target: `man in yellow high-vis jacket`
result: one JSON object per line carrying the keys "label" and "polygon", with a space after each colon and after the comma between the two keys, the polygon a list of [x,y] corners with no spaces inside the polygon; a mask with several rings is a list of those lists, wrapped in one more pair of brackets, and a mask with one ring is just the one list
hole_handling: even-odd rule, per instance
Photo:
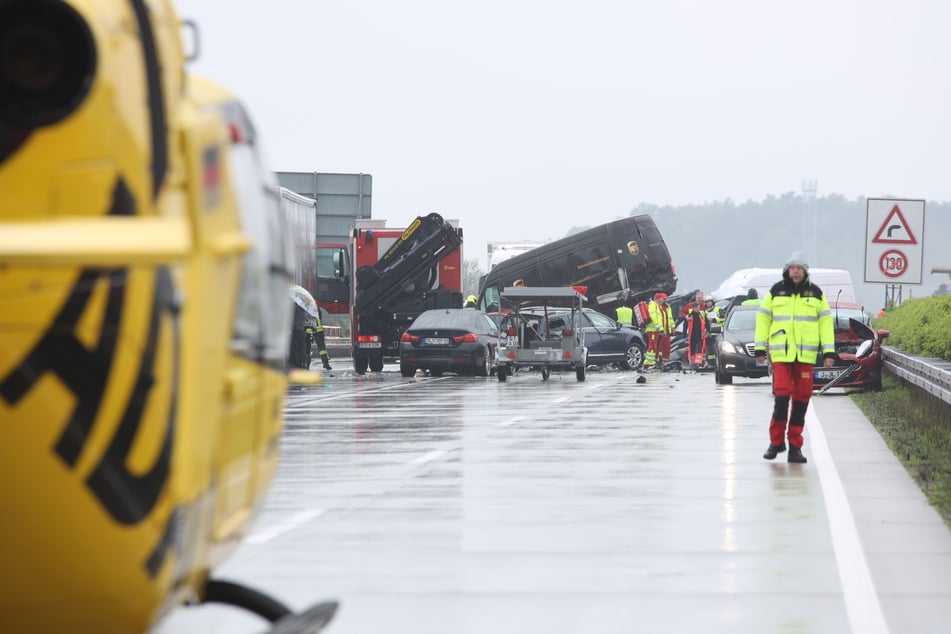
{"label": "man in yellow high-vis jacket", "polygon": [[668,296],[664,293],[657,292],[649,305],[650,320],[646,327],[648,338],[648,347],[645,357],[644,368],[650,368],[658,365],[662,366],[665,359],[670,359],[670,335],[675,331],[675,323],[671,308],[667,302]]}
{"label": "man in yellow high-vis jacket", "polygon": [[783,270],[783,279],[772,287],[763,300],[757,313],[755,335],[755,353],[757,361],[764,363],[767,352],[773,368],[774,408],[769,428],[770,444],[763,457],[771,460],[786,449],[785,439],[788,419],[789,463],[805,463],[808,459],[802,454],[804,418],[812,392],[814,364],[821,353],[825,368],[834,365],[835,355],[833,317],[826,297],[819,287],[809,281],[807,263],[798,253],[788,261]]}

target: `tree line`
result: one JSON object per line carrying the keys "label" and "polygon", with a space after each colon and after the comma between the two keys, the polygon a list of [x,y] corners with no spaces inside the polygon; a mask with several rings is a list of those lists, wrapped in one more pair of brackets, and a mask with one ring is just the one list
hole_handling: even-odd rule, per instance
{"label": "tree line", "polygon": [[[811,267],[842,268],[851,272],[859,300],[869,311],[877,311],[883,303],[885,293],[884,284],[864,284],[867,209],[865,196],[850,200],[837,193],[810,200],[792,191],[780,196],[769,195],[763,200],[738,204],[729,199],[697,205],[661,206],[643,203],[631,210],[631,215],[650,214],[655,220],[669,248],[680,279],[678,293],[698,288],[706,292],[712,291],[735,270],[754,267],[780,268],[794,251],[806,253]],[[951,266],[951,202],[928,201],[925,205],[925,230],[921,286],[910,285],[903,288],[903,297],[930,295],[946,277],[929,273],[934,266]],[[815,232],[815,253],[811,252]]]}

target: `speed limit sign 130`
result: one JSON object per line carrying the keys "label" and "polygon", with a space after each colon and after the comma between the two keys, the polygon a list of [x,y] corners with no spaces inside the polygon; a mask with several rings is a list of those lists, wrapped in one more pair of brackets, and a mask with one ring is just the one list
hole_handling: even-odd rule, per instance
{"label": "speed limit sign 130", "polygon": [[867,199],[867,208],[865,281],[901,284],[921,284],[925,200]]}

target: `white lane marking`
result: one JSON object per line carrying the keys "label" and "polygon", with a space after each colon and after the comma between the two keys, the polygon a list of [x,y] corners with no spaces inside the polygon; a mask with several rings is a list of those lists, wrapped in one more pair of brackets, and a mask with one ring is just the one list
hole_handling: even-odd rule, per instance
{"label": "white lane marking", "polygon": [[247,536],[244,540],[245,543],[254,544],[261,544],[266,543],[277,537],[295,529],[309,521],[323,514],[326,509],[314,509],[300,512],[288,518],[283,521]]}
{"label": "white lane marking", "polygon": [[565,396],[554,400],[553,403],[563,403],[569,401],[573,397],[569,396]]}
{"label": "white lane marking", "polygon": [[[319,402],[359,396],[362,397],[369,394],[396,389],[407,388],[420,384],[415,382],[402,382],[364,390],[355,389],[351,391],[325,396],[315,394],[299,399],[305,402]],[[426,380],[424,384],[429,383],[447,380],[448,377],[433,377]],[[301,409],[296,406],[291,409]]]}
{"label": "white lane marking", "polygon": [[444,450],[435,450],[427,453],[409,462],[409,464],[414,465],[424,464],[431,461],[439,458],[448,452]]}
{"label": "white lane marking", "polygon": [[852,632],[860,632],[864,634],[888,634],[889,630],[874,585],[844,488],[832,458],[820,422],[811,407],[806,414],[806,429],[810,431],[810,444],[824,495],[824,499],[846,608]]}
{"label": "white lane marking", "polygon": [[515,423],[525,420],[525,416],[515,416],[499,423],[498,426],[501,427],[509,426]]}

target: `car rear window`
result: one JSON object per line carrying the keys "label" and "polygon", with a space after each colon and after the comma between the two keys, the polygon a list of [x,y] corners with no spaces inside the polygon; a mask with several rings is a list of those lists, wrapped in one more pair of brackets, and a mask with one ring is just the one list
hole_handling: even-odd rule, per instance
{"label": "car rear window", "polygon": [[436,327],[469,329],[473,324],[474,318],[484,314],[478,311],[463,309],[438,309],[424,312],[416,318],[411,327],[412,328],[431,328]]}

